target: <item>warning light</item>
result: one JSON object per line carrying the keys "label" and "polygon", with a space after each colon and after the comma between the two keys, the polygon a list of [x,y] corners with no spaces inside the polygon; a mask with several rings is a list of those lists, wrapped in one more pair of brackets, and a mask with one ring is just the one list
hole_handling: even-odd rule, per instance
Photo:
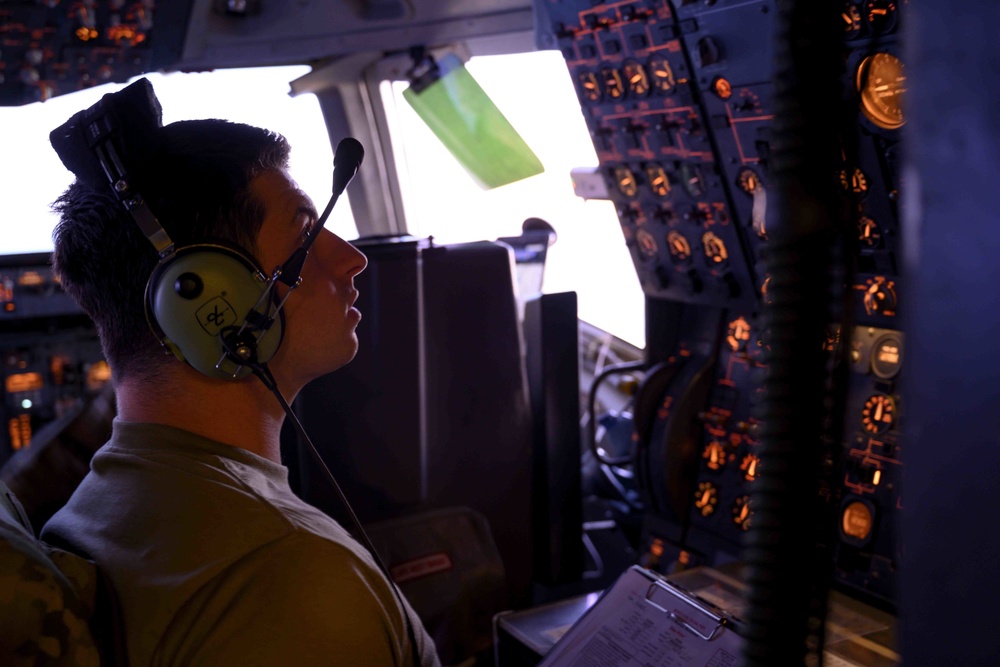
{"label": "warning light", "polygon": [[874,471],[872,483],[877,486],[879,484],[882,472],[879,468]]}
{"label": "warning light", "polygon": [[90,28],[86,26],[80,26],[75,32],[76,37],[81,41],[86,42],[98,38],[99,32],[94,28]]}

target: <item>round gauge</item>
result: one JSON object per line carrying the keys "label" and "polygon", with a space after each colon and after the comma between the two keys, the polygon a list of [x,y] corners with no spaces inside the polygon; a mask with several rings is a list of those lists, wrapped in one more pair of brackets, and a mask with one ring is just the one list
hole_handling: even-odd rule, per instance
{"label": "round gauge", "polygon": [[650,83],[644,66],[636,61],[630,60],[623,65],[623,71],[628,87],[632,94],[639,96],[645,96],[650,90]]}
{"label": "round gauge", "polygon": [[727,100],[731,98],[733,92],[731,84],[728,80],[721,76],[715,78],[712,83],[712,89],[719,98],[723,100]]}
{"label": "round gauge", "polygon": [[711,515],[715,512],[719,500],[717,487],[709,482],[700,482],[695,495],[695,506],[699,511],[702,516],[707,517]]}
{"label": "round gauge", "polygon": [[752,195],[761,185],[760,180],[756,172],[752,169],[748,167],[744,167],[738,172],[736,182],[739,188],[744,192]]}
{"label": "round gauge", "polygon": [[841,14],[844,24],[845,35],[846,39],[855,39],[861,34],[862,18],[861,13],[857,6],[852,2],[846,2],[842,10]]}
{"label": "round gauge", "polygon": [[749,495],[742,495],[735,500],[731,510],[733,522],[743,531],[749,530],[752,513],[750,509],[750,499]]}
{"label": "round gauge", "polygon": [[638,184],[634,175],[628,167],[624,166],[619,166],[614,169],[614,179],[619,192],[626,197],[634,197],[638,192]]}
{"label": "round gauge", "polygon": [[896,296],[893,283],[884,279],[875,279],[866,289],[863,298],[863,305],[867,314],[872,315],[876,314],[890,316],[895,314],[896,302]]}
{"label": "round gauge", "polygon": [[740,470],[743,472],[745,481],[752,481],[756,479],[759,463],[759,457],[753,454],[746,454],[742,459],[740,463]]}
{"label": "round gauge", "polygon": [[726,463],[727,457],[725,446],[721,443],[717,441],[711,441],[705,448],[702,457],[705,461],[706,467],[713,471],[717,471],[722,469]]}
{"label": "round gauge", "polygon": [[843,506],[840,527],[843,535],[849,542],[859,545],[866,543],[871,537],[874,527],[874,510],[869,504],[859,500],[852,500]]}
{"label": "round gauge", "polygon": [[663,55],[653,55],[649,61],[649,71],[653,85],[657,91],[664,93],[670,93],[675,85],[675,80],[673,72],[668,60]]}
{"label": "round gauge", "polygon": [[692,255],[691,247],[687,239],[680,233],[676,231],[670,231],[667,236],[667,244],[670,255],[675,264],[683,264],[688,262]]}
{"label": "round gauge", "polygon": [[578,80],[580,87],[582,97],[591,102],[598,102],[602,97],[602,92],[600,82],[596,73],[588,70],[585,70],[578,73]]}
{"label": "round gauge", "polygon": [[898,14],[896,3],[894,0],[867,0],[864,4],[864,13],[865,19],[874,32],[879,33],[887,32],[893,29],[896,25]]}
{"label": "round gauge", "polygon": [[601,69],[601,76],[603,83],[604,93],[610,98],[614,100],[621,99],[624,95],[624,88],[621,75],[617,69],[609,67]]}
{"label": "round gauge", "polygon": [[727,337],[726,339],[727,343],[733,351],[737,351],[745,349],[750,337],[751,330],[748,322],[742,315],[735,320],[729,323]]}
{"label": "round gauge", "polygon": [[636,233],[635,239],[639,252],[643,259],[648,260],[656,258],[658,251],[658,246],[654,236],[644,229],[640,229]]}
{"label": "round gauge", "polygon": [[707,232],[702,236],[702,241],[706,257],[709,261],[709,265],[720,265],[726,262],[728,258],[728,252],[724,243],[714,232]]}
{"label": "round gauge", "polygon": [[890,334],[878,340],[873,348],[871,359],[872,372],[878,377],[884,379],[891,379],[899,373],[901,366],[902,342],[896,335]]}
{"label": "round gauge", "polygon": [[850,173],[845,169],[840,171],[839,176],[839,181],[844,191],[863,196],[867,194],[868,190],[868,178],[860,168],[854,168]]}
{"label": "round gauge", "polygon": [[660,197],[668,197],[671,191],[671,185],[668,176],[661,165],[655,164],[649,164],[645,170],[650,187],[655,194]]}
{"label": "round gauge", "polygon": [[903,107],[906,90],[906,78],[903,64],[898,58],[887,53],[877,53],[864,59],[857,70],[857,86],[860,93],[861,107],[864,114],[871,122],[882,129],[893,130],[902,127],[905,123]]}
{"label": "round gauge", "polygon": [[874,394],[865,401],[862,411],[862,426],[865,431],[872,434],[882,433],[893,426],[895,415],[895,403],[893,397],[883,394]]}
{"label": "round gauge", "polygon": [[863,248],[873,249],[879,247],[881,243],[881,232],[879,227],[873,219],[867,216],[862,216],[858,223],[859,242]]}
{"label": "round gauge", "polygon": [[681,178],[682,184],[689,195],[696,198],[703,196],[705,192],[704,180],[701,170],[699,166],[686,163],[681,164]]}

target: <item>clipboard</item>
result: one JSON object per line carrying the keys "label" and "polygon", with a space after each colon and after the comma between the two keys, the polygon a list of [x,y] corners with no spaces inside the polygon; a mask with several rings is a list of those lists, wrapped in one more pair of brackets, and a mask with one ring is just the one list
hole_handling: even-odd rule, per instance
{"label": "clipboard", "polygon": [[734,667],[739,663],[744,641],[737,632],[738,620],[712,604],[698,598],[652,571],[633,564],[616,581],[549,651],[538,667]]}

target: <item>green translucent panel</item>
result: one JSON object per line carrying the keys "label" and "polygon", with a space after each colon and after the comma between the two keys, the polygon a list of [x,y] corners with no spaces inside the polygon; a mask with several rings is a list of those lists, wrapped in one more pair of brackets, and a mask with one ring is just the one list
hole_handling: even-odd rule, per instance
{"label": "green translucent panel", "polygon": [[403,96],[434,133],[483,189],[491,189],[541,173],[545,170],[538,158],[456,56],[450,53],[439,61],[440,78],[417,93],[412,86],[403,92]]}

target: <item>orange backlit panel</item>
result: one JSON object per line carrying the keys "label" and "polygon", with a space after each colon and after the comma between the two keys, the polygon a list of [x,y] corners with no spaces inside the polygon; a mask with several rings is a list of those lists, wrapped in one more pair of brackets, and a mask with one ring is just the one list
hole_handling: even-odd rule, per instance
{"label": "orange backlit panel", "polygon": [[32,372],[30,373],[22,373],[7,376],[5,380],[5,389],[7,393],[14,393],[40,390],[44,385],[42,373]]}

